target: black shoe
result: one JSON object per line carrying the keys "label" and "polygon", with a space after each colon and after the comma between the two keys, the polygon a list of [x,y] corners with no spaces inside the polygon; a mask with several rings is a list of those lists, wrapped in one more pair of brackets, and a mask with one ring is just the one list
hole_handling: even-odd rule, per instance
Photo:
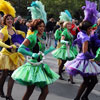
{"label": "black shoe", "polygon": [[88,97],[82,97],[81,100],[89,100]]}
{"label": "black shoe", "polygon": [[76,98],[75,98],[74,100],[81,100]]}
{"label": "black shoe", "polygon": [[6,100],[15,100],[11,97],[13,96],[6,96]]}
{"label": "black shoe", "polygon": [[75,84],[75,82],[74,82],[69,79],[68,78],[68,82],[72,83],[70,84]]}
{"label": "black shoe", "polygon": [[62,80],[66,80],[64,78],[60,76],[59,79]]}
{"label": "black shoe", "polygon": [[62,74],[65,70],[64,68],[62,71]]}
{"label": "black shoe", "polygon": [[6,97],[3,92],[0,91],[0,97],[5,98],[6,98]]}

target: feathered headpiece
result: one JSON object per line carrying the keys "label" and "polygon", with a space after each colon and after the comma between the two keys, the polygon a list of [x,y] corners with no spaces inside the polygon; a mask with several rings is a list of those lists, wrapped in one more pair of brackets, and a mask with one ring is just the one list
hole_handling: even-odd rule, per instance
{"label": "feathered headpiece", "polygon": [[39,1],[34,1],[31,3],[31,7],[27,7],[27,8],[31,13],[32,20],[33,19],[43,19],[46,24],[47,22],[47,15],[44,9],[44,5]]}
{"label": "feathered headpiece", "polygon": [[11,4],[10,2],[4,0],[0,0],[0,11],[1,11],[5,14],[9,14],[13,16],[14,18],[15,16],[15,14],[16,12],[14,8]]}
{"label": "feathered headpiece", "polygon": [[61,12],[59,17],[60,19],[60,21],[70,21],[71,22],[72,21],[72,17],[69,11],[67,10],[63,11],[65,12]]}
{"label": "feathered headpiece", "polygon": [[86,5],[87,6],[83,6],[82,8],[84,11],[84,17],[85,15],[84,20],[86,20],[92,23],[93,24],[95,24],[97,20],[97,16],[98,12],[96,9],[97,9],[97,4],[95,2],[91,2],[87,0],[85,1]]}

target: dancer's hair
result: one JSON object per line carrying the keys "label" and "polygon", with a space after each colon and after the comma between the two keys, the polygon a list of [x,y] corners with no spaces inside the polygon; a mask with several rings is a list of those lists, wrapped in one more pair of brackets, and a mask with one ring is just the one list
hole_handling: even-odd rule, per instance
{"label": "dancer's hair", "polygon": [[43,20],[41,19],[34,19],[36,20],[32,20],[32,22],[30,24],[30,30],[32,31],[37,30],[39,24],[40,25],[42,23],[44,23],[45,26],[45,24]]}

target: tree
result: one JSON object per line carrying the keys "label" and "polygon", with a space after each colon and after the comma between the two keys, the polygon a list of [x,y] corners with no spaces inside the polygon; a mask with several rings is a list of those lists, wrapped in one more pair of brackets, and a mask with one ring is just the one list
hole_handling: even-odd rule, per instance
{"label": "tree", "polygon": [[[53,17],[58,20],[59,20],[59,18],[60,12],[61,12],[67,9],[68,10],[69,10],[72,16],[73,17],[80,18],[80,16],[83,16],[83,11],[82,13],[81,8],[84,4],[85,6],[85,0],[38,0],[40,1],[44,4],[45,8],[45,9],[47,13],[48,19],[49,17]],[[12,3],[16,10],[18,16],[19,14],[23,16],[28,16],[29,14],[28,10],[27,9],[28,6],[30,6],[31,2],[35,0],[6,0],[9,1]],[[95,0],[95,1],[99,2],[99,0]],[[94,0],[90,0],[91,1],[95,2],[94,1]],[[81,10],[81,14],[80,12]]]}

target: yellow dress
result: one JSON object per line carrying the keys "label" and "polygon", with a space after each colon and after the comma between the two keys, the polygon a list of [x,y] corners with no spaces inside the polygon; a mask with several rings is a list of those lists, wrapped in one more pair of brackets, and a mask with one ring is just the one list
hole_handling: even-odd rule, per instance
{"label": "yellow dress", "polygon": [[[4,48],[3,48],[0,53],[0,70],[15,70],[16,69],[23,64],[25,59],[23,55],[21,53],[17,52],[16,53],[16,49],[12,49],[9,51],[8,49]],[[2,30],[1,28],[1,32],[4,36],[3,40],[1,41],[5,43],[8,39],[10,40],[10,44],[7,45],[11,45],[14,43],[11,43],[11,38],[8,34],[7,26],[5,26]],[[17,31],[13,28],[15,31],[15,32]]]}

